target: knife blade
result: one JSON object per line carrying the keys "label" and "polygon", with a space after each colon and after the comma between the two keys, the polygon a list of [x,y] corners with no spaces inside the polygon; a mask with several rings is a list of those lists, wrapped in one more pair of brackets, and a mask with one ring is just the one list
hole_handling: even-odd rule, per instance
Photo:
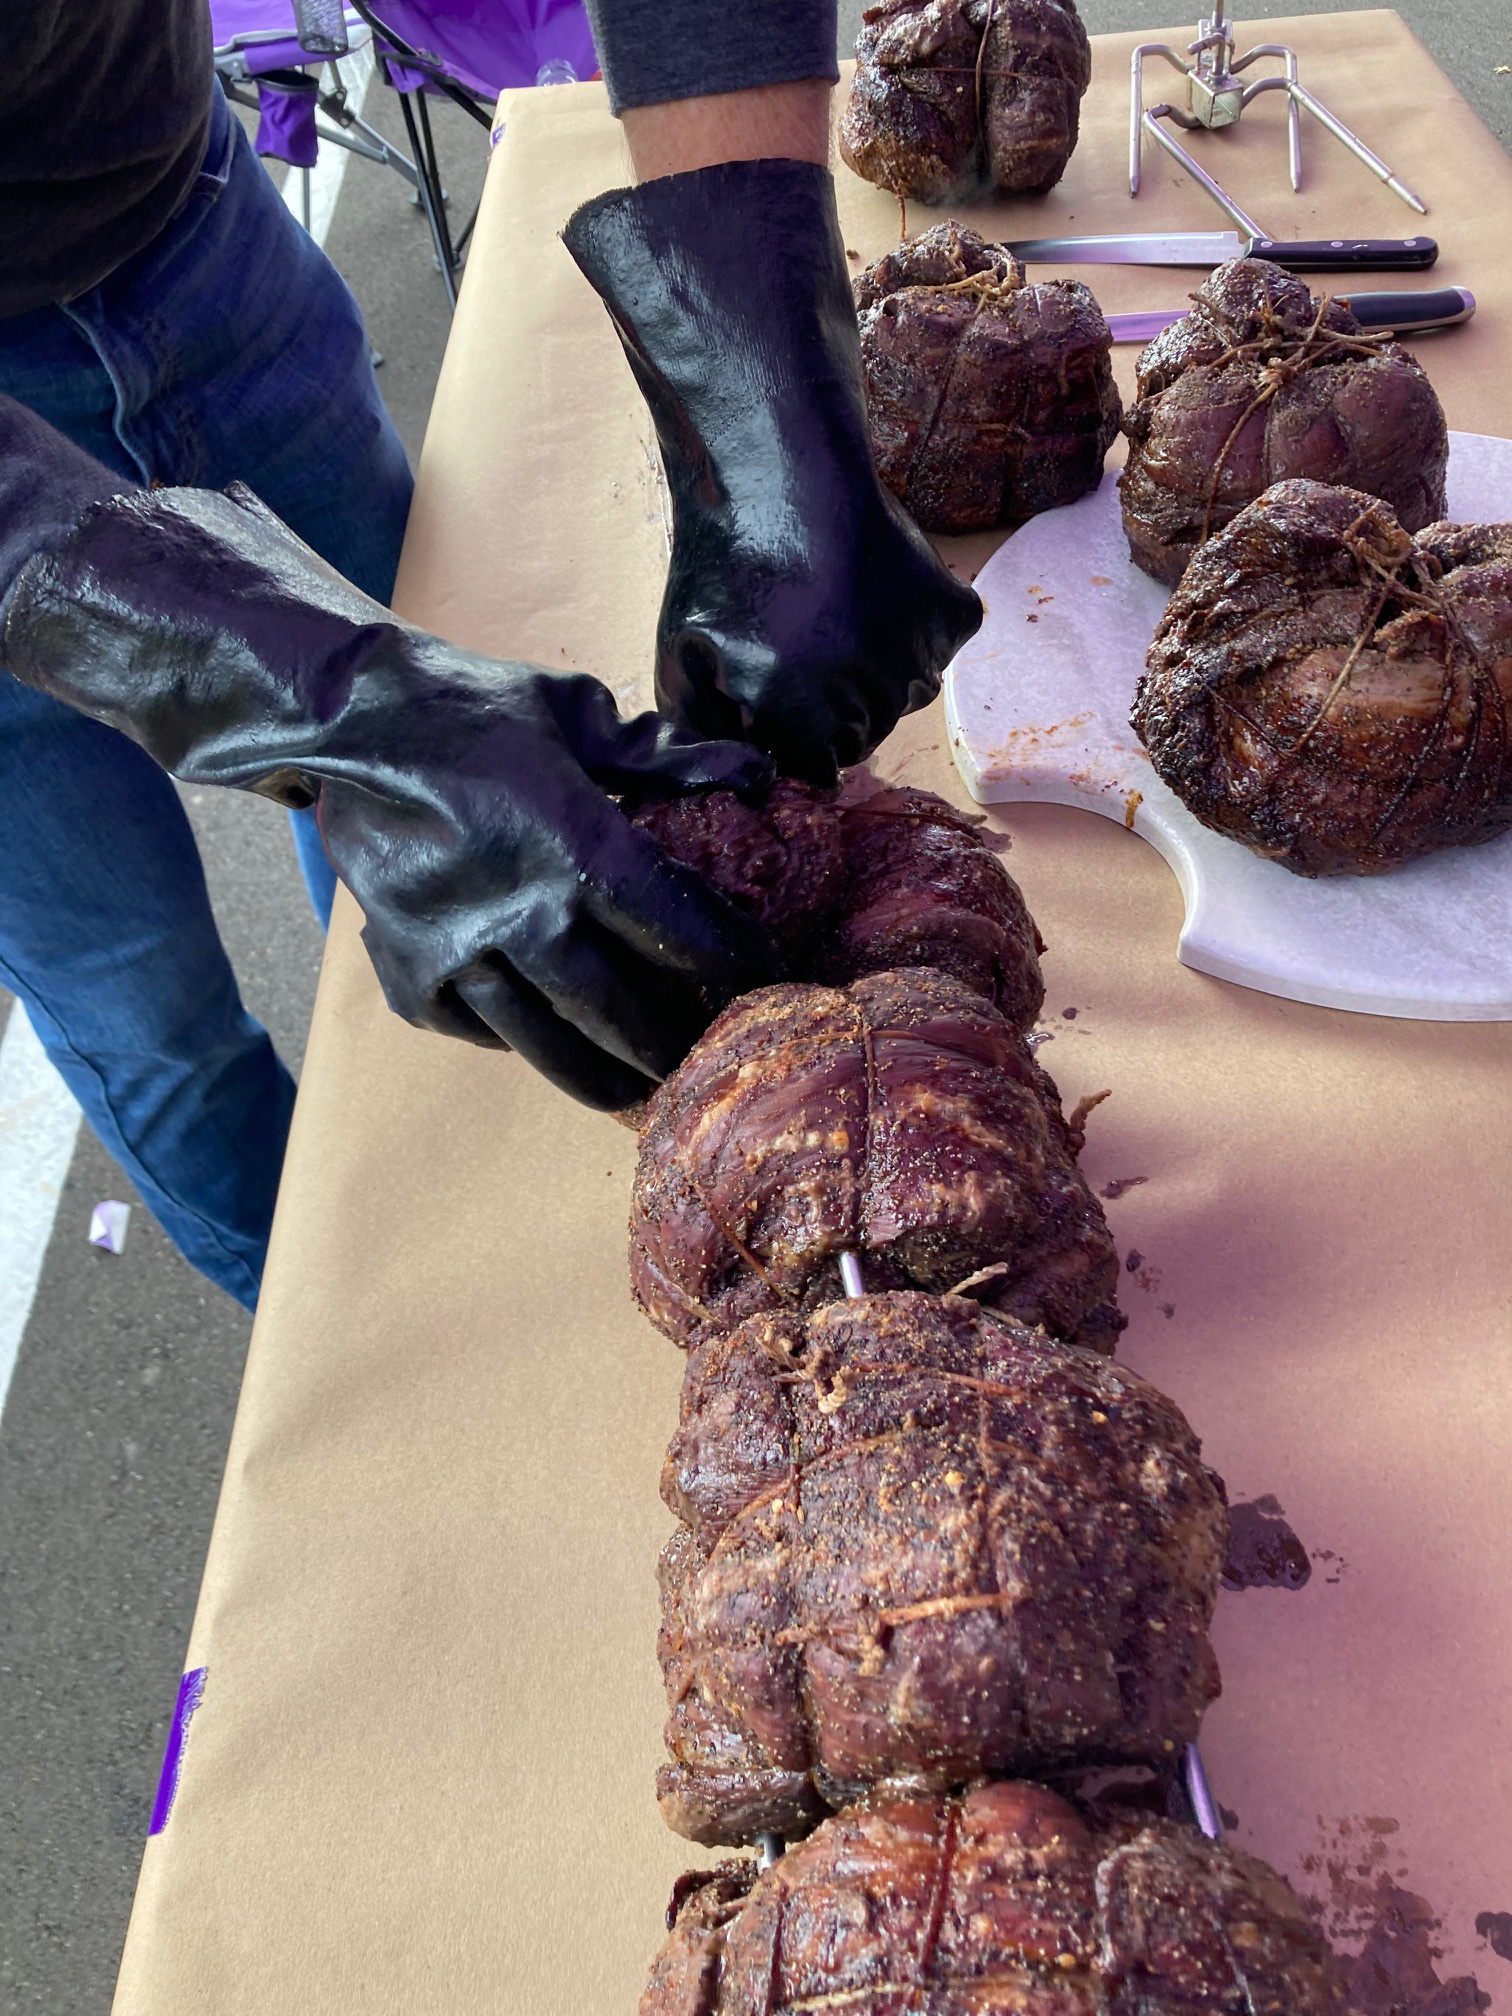
{"label": "knife blade", "polygon": [[1317,241],[1279,241],[1267,238],[1243,238],[1235,231],[1211,232],[1135,233],[1004,241],[1007,249],[1023,263],[1090,264],[1132,264],[1211,268],[1237,256],[1262,257],[1295,272],[1364,270],[1425,270],[1436,263],[1439,248],[1435,240],[1424,237],[1390,240],[1336,239]]}
{"label": "knife blade", "polygon": [[[1392,331],[1396,336],[1418,335],[1467,323],[1476,312],[1476,298],[1470,290],[1454,287],[1421,291],[1349,293],[1334,297],[1349,306],[1365,330]],[[1186,309],[1175,309],[1110,315],[1106,318],[1116,343],[1146,342],[1185,316]]]}

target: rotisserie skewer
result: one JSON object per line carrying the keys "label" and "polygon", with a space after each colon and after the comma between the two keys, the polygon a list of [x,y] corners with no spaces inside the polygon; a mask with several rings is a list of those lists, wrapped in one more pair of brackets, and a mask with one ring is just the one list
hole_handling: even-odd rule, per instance
{"label": "rotisserie skewer", "polygon": [[[848,1299],[861,1299],[866,1293],[859,1259],[855,1253],[848,1251],[839,1254],[839,1269],[843,1288]],[[770,1867],[785,1851],[785,1841],[779,1833],[765,1832],[758,1837],[762,1868]]]}

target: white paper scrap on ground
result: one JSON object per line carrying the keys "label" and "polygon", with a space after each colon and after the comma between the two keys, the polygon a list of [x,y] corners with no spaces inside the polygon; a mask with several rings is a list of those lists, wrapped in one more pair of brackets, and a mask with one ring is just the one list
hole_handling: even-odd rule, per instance
{"label": "white paper scrap on ground", "polygon": [[[1096,494],[1033,519],[1007,540],[976,578],[986,620],[946,672],[945,705],[952,753],[970,792],[980,802],[1054,802],[1090,809],[1121,822],[1157,848],[1177,876],[1186,910],[1176,954],[1186,965],[1233,982],[1298,1001],[1396,1017],[1451,1021],[1512,1020],[1512,834],[1477,847],[1444,849],[1384,876],[1304,879],[1202,826],[1158,779],[1127,721],[1133,694],[1168,592],[1130,563],[1120,521],[1116,472],[1109,472]],[[1447,515],[1460,522],[1512,522],[1512,441],[1455,433],[1451,437]]]}
{"label": "white paper scrap on ground", "polygon": [[123,1250],[127,1234],[131,1207],[126,1203],[115,1200],[106,1200],[97,1204],[92,1211],[89,1232],[90,1244],[118,1256]]}
{"label": "white paper scrap on ground", "polygon": [[8,1015],[0,1007],[0,1412],[3,1406],[39,1279],[80,1127],[81,1111],[43,1049],[20,1002],[12,1002]]}

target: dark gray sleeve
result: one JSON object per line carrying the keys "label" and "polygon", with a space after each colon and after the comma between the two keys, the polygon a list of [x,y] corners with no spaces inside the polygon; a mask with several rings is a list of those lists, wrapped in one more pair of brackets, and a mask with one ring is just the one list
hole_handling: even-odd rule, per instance
{"label": "dark gray sleeve", "polygon": [[598,54],[615,114],[629,108],[804,79],[837,80],[837,0],[586,0]]}

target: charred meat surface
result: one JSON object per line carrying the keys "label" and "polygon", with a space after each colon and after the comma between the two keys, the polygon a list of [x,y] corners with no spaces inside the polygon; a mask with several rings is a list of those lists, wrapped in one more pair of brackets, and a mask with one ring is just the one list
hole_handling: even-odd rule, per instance
{"label": "charred meat surface", "polygon": [[756,1865],[748,1861],[730,1860],[710,1870],[686,1872],[674,1886],[666,1914],[669,1936],[656,1960],[641,2006],[646,2008],[673,2007],[704,2012],[712,2011],[718,1991],[724,1932],[737,1917],[757,1877]]}
{"label": "charred meat surface", "polygon": [[842,120],[839,149],[848,165],[865,179],[902,197],[935,203],[988,187],[1014,192],[1044,192],[1060,180],[1078,139],[1080,101],[1091,79],[1090,45],[1073,0],[883,0],[863,11],[855,77]]}
{"label": "charred meat surface", "polygon": [[859,276],[857,291],[869,422],[878,474],[922,527],[936,533],[996,527],[1073,501],[1098,487],[1108,449],[1120,426],[1121,404],[1111,369],[1111,333],[1092,294],[1079,282],[1055,280],[1030,284],[1012,256],[951,221],[912,239]]}
{"label": "charred meat surface", "polygon": [[1131,447],[1119,491],[1132,560],[1157,579],[1174,586],[1197,547],[1276,482],[1296,478],[1352,487],[1386,501],[1410,531],[1443,517],[1448,446],[1446,416],[1417,360],[1397,344],[1364,337],[1353,315],[1340,302],[1312,297],[1304,283],[1264,260],[1237,259],[1219,268],[1195,294],[1189,315],[1162,333],[1140,356],[1136,400],[1124,419]]}
{"label": "charred meat surface", "polygon": [[1114,1304],[1118,1261],[1102,1212],[1075,1163],[1082,1139],[1020,1034],[986,1002],[944,973],[922,968],[868,975],[843,989],[789,984],[757,990],[725,1011],[649,1103],[633,1191],[630,1265],[635,1300],[665,1334],[684,1344],[704,1328],[728,1329],[755,1312],[811,1308],[839,1296],[838,1256],[855,1251],[871,1288],[916,1287],[942,1293],[984,1267],[1002,1268],[980,1287],[980,1300],[1062,1336],[1109,1348],[1122,1323]]}
{"label": "charred meat surface", "polygon": [[721,894],[762,921],[776,945],[783,979],[844,983],[884,968],[924,965],[949,973],[993,1002],[1019,1028],[1031,1027],[1045,998],[1038,955],[1044,948],[1021,893],[969,817],[929,792],[891,787],[850,799],[784,779],[759,806],[723,791],[650,802],[633,815],[673,857],[697,869]]}
{"label": "charred meat surface", "polygon": [[982,20],[973,22],[967,0],[894,0],[864,10],[856,51],[857,67],[840,128],[840,150],[845,163],[864,179],[905,198],[935,203],[975,192],[987,177],[977,85],[978,63],[984,61]]}
{"label": "charred meat surface", "polygon": [[811,977],[822,933],[845,899],[847,871],[836,792],[789,779],[778,779],[761,803],[753,803],[730,791],[693,792],[680,797],[649,800],[631,815],[674,858],[697,870],[711,885],[765,926],[776,950],[782,977]]}
{"label": "charred meat surface", "polygon": [[1207,1633],[1225,1558],[1228,1524],[1222,1490],[1178,1408],[1126,1368],[954,1298],[897,1292],[833,1304],[810,1317],[759,1316],[692,1349],[662,1494],[686,1525],[663,1551],[661,1656],[671,1712],[658,1794],[669,1825],[703,1843],[752,1841],[763,1830],[798,1836],[823,1813],[890,1779],[945,1790],[989,1773],[1048,1773],[1073,1764],[1166,1764],[1194,1737],[1219,1679]]}
{"label": "charred meat surface", "polygon": [[927,966],[947,973],[990,1001],[1017,1029],[1031,1029],[1043,1003],[1045,988],[1038,957],[1045,947],[1018,886],[968,817],[932,793],[892,786],[841,809],[847,879],[844,899],[826,934],[819,977],[840,984],[889,968]]}
{"label": "charred meat surface", "polygon": [[1409,536],[1388,507],[1357,491],[1292,480],[1276,485],[1196,554],[1161,621],[1136,696],[1131,720],[1160,776],[1202,822],[1301,875],[1382,873],[1432,849],[1485,842],[1512,827],[1512,526],[1436,525]]}
{"label": "charred meat surface", "polygon": [[710,1874],[711,1903],[690,1888],[640,2004],[640,2016],[775,2016],[820,2009],[870,2016],[917,2010],[940,2016],[1348,2016],[1343,1971],[1300,1899],[1268,1865],[1171,1822],[1073,1806],[1035,1785],[995,1782],[953,1799],[875,1797],[829,1820],[736,1895],[726,1865]]}

